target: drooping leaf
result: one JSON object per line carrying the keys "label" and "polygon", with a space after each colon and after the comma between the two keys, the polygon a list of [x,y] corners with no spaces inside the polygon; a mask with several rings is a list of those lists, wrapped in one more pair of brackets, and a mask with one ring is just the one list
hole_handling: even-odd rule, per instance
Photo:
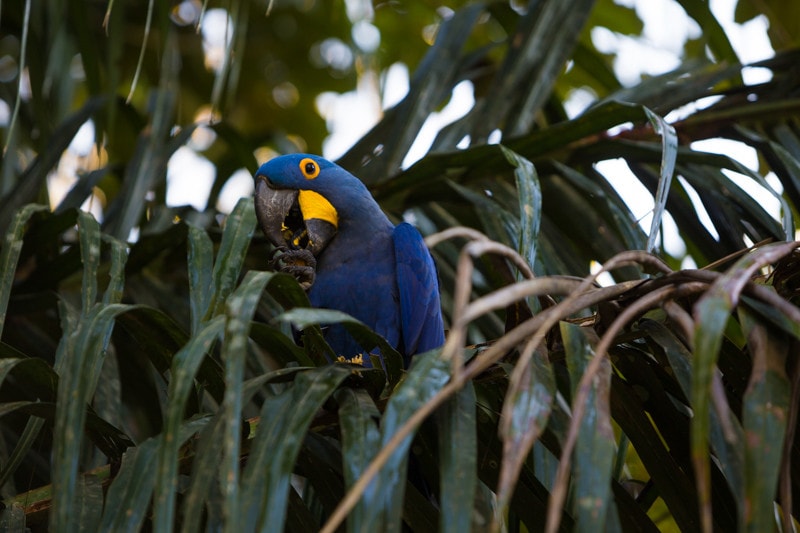
{"label": "drooping leaf", "polygon": [[506,416],[501,419],[500,430],[503,441],[503,458],[498,485],[498,508],[503,509],[509,504],[523,464],[529,455],[534,443],[542,435],[552,410],[556,392],[554,375],[545,350],[541,348],[534,351],[518,385],[510,385],[502,410]]}
{"label": "drooping leaf", "polygon": [[[611,487],[608,482],[612,469],[616,444],[611,423],[609,399],[611,371],[611,364],[605,363],[592,382],[592,388],[587,397],[585,412],[582,419],[574,452],[575,486],[574,503],[575,509],[576,531],[591,531],[598,524],[606,524],[608,510],[614,510]],[[561,332],[565,348],[567,363],[573,383],[573,394],[576,393],[578,380],[585,370],[593,353],[592,340],[585,329],[565,322],[561,322]]]}
{"label": "drooping leaf", "polygon": [[739,313],[748,341],[749,351],[753,358],[753,370],[744,396],[743,413],[745,460],[744,484],[745,492],[741,500],[742,520],[745,530],[755,532],[773,528],[775,524],[774,503],[779,474],[791,392],[789,382],[785,371],[788,346],[782,338],[772,332],[742,306]]}
{"label": "drooping leaf", "polygon": [[651,252],[655,249],[657,235],[662,222],[677,157],[678,141],[675,129],[662,118],[645,107],[646,113],[654,130],[662,137],[662,158],[658,186],[654,201],[653,217],[647,243],[646,251]]}

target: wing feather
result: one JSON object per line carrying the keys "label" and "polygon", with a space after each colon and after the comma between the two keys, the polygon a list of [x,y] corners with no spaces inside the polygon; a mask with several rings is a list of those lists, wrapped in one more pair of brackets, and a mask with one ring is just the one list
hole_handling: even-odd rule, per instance
{"label": "wing feather", "polygon": [[401,223],[395,228],[393,236],[396,262],[396,275],[400,301],[402,352],[406,358],[407,367],[411,356],[441,346],[444,342],[444,331],[437,276],[432,257],[419,232],[408,223]]}

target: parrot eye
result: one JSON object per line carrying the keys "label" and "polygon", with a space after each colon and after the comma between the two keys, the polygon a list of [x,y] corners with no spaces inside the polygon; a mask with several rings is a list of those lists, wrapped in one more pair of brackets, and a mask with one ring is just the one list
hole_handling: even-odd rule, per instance
{"label": "parrot eye", "polygon": [[300,161],[299,166],[300,169],[306,179],[312,179],[316,178],[319,174],[320,170],[319,165],[315,161],[310,158],[305,158]]}

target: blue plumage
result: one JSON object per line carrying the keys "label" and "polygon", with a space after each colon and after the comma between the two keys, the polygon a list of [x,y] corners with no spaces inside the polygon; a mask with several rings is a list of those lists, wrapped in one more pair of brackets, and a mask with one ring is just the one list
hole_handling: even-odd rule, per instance
{"label": "blue plumage", "polygon": [[[341,167],[320,157],[306,154],[293,154],[276,158],[262,165],[256,173],[256,206],[262,228],[274,245],[310,249],[316,257],[316,278],[309,291],[309,298],[315,307],[341,310],[360,320],[384,337],[404,355],[406,367],[413,355],[441,346],[445,342],[436,273],[432,259],[418,231],[406,222],[394,226],[380,208],[362,182]],[[326,333],[326,339],[338,354],[349,358],[364,351],[340,325],[332,325]],[[289,224],[291,210],[299,208],[306,228],[298,229]]]}

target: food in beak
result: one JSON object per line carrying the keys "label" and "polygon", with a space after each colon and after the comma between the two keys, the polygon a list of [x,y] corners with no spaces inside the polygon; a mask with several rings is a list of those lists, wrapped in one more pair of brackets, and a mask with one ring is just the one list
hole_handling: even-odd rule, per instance
{"label": "food in beak", "polygon": [[275,247],[293,250],[307,249],[315,256],[319,255],[325,247],[335,235],[337,230],[336,226],[328,221],[317,218],[305,218],[299,201],[299,191],[295,190],[273,188],[264,177],[260,177],[256,182],[255,199],[256,213],[261,228],[265,235]]}

